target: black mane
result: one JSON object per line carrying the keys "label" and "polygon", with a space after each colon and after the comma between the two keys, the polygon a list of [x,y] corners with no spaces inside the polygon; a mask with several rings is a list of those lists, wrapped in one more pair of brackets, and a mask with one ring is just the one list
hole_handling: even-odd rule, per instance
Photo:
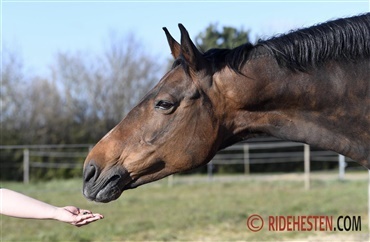
{"label": "black mane", "polygon": [[280,65],[295,71],[306,71],[311,68],[316,67],[325,62],[330,60],[341,61],[355,61],[370,57],[370,12],[366,14],[352,17],[339,19],[321,24],[311,27],[290,32],[290,33],[274,37],[268,40],[260,41],[254,46],[248,43],[232,49],[212,49],[204,53],[205,58],[212,62],[215,68],[219,68],[226,65],[238,72],[248,59],[252,49],[262,46],[266,48],[276,59]]}

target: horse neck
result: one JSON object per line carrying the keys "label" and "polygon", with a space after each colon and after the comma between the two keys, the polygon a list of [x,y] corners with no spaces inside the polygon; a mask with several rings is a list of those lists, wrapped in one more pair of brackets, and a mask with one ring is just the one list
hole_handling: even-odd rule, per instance
{"label": "horse neck", "polygon": [[232,110],[229,115],[224,115],[226,122],[229,126],[231,131],[225,141],[231,143],[261,133],[265,133],[282,139],[306,143],[321,148],[338,152],[360,162],[364,166],[370,168],[370,112],[369,107],[370,101],[369,62],[365,61],[361,63],[341,65],[337,63],[328,63],[322,68],[306,73],[293,71],[280,67],[272,57],[261,57],[248,62],[242,71],[246,75],[233,74],[232,85],[224,88],[224,96],[229,105],[225,104],[225,108]]}

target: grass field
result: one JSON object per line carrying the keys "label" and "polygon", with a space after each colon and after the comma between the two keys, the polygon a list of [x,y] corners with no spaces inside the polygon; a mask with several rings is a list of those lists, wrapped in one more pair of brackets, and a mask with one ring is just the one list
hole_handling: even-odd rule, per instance
{"label": "grass field", "polygon": [[[79,241],[83,242],[94,241],[234,241],[315,241],[319,240],[344,241],[368,241],[367,173],[359,172],[351,175],[357,179],[348,179],[344,181],[338,181],[336,174],[329,175],[319,174],[313,177],[310,191],[304,191],[303,180],[291,179],[293,176],[263,176],[262,180],[258,175],[242,179],[230,177],[209,182],[203,177],[174,178],[174,183],[170,188],[165,180],[125,192],[118,200],[108,204],[99,204],[87,201],[81,194],[81,180],[55,181],[25,185],[18,183],[1,182],[1,186],[15,190],[58,206],[73,205],[104,214],[105,219],[81,228],[77,228],[70,225],[54,221],[43,221],[25,220],[1,216],[1,241]],[[341,215],[356,216],[361,216],[361,231],[353,232],[325,232],[321,231],[311,232],[286,231],[282,232],[270,231],[264,227],[260,232],[251,232],[246,225],[247,217],[252,214],[260,214],[266,222],[268,216],[289,215],[321,215],[337,217]]]}

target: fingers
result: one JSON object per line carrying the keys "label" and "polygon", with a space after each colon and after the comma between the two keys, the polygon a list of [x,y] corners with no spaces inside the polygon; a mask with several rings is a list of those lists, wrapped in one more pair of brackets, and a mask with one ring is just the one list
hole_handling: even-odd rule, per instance
{"label": "fingers", "polygon": [[82,227],[80,226],[86,225],[90,223],[104,218],[104,216],[100,214],[96,213],[94,215],[91,211],[87,210],[80,210],[80,214],[76,217],[76,221],[70,224],[77,226],[78,227]]}
{"label": "fingers", "polygon": [[96,213],[94,214],[93,215],[95,219],[96,217],[96,220],[102,219],[105,217],[103,215]]}
{"label": "fingers", "polygon": [[92,222],[99,220],[100,218],[95,217],[91,217],[91,218],[81,220],[77,222],[76,222],[72,224],[78,227],[82,227],[80,226],[86,225]]}

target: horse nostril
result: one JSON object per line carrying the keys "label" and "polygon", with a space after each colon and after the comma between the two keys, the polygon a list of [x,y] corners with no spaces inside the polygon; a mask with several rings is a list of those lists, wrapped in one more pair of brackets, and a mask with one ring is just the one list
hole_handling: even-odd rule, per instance
{"label": "horse nostril", "polygon": [[85,182],[89,182],[90,180],[95,181],[97,178],[99,174],[98,175],[98,170],[97,166],[94,161],[92,161],[85,167],[83,177]]}

